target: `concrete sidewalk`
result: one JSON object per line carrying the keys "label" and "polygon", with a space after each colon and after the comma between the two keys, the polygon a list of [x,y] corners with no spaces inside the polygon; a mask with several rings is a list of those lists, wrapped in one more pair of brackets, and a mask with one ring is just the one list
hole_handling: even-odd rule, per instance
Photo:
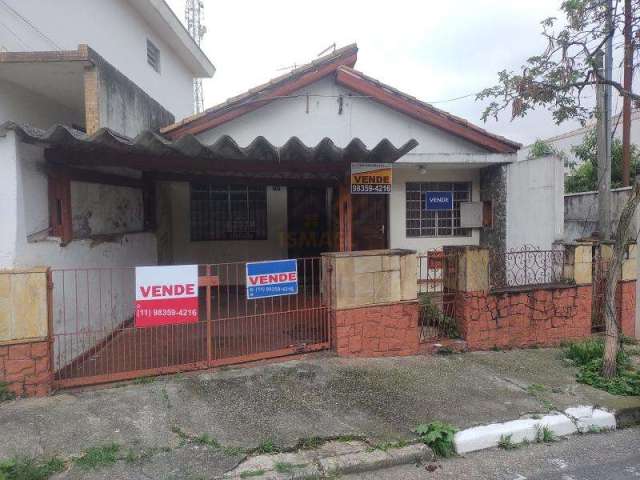
{"label": "concrete sidewalk", "polygon": [[[243,452],[266,443],[285,449],[293,448],[303,439],[314,437],[331,438],[347,435],[365,436],[373,443],[413,438],[410,432],[418,423],[439,420],[464,428],[480,424],[514,419],[526,413],[539,413],[581,404],[597,405],[614,409],[640,405],[638,397],[615,397],[575,382],[575,369],[566,364],[557,349],[526,350],[378,359],[346,359],[320,354],[300,360],[242,368],[227,368],[209,372],[160,378],[150,383],[143,382],[97,390],[63,393],[47,398],[16,401],[0,405],[0,460],[18,455],[40,457],[59,455],[66,458],[80,455],[91,447],[114,443],[119,444],[121,454],[130,458],[109,468],[90,472],[65,472],[64,478],[161,478],[187,478],[214,477],[234,467],[244,456]],[[214,442],[224,448],[206,448]]]}

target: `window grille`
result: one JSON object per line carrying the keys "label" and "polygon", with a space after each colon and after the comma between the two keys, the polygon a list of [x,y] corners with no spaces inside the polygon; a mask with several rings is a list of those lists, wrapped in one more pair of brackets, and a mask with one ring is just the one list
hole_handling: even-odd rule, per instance
{"label": "window grille", "polygon": [[267,240],[267,212],[266,187],[233,185],[223,186],[201,184],[191,184],[191,241],[221,240]]}
{"label": "window grille", "polygon": [[[406,237],[434,237],[459,236],[466,237],[471,236],[471,229],[460,227],[460,203],[471,201],[471,182],[426,182],[422,183],[408,182],[406,186]],[[425,194],[432,191],[452,192],[453,200],[453,208],[448,210],[427,210],[426,205]]]}

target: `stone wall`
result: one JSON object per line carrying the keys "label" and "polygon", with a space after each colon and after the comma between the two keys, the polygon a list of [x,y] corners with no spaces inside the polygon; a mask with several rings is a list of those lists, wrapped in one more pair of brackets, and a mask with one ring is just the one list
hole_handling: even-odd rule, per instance
{"label": "stone wall", "polygon": [[[485,350],[495,348],[516,348],[536,346],[556,346],[564,342],[583,339],[592,335],[592,285],[587,285],[571,286],[539,287],[521,291],[490,293],[483,291],[460,293],[457,299],[456,318],[460,332],[470,350]],[[620,283],[618,294],[619,319],[623,334],[634,337],[635,333],[636,281],[625,281]]]}
{"label": "stone wall", "polygon": [[49,340],[8,345],[0,345],[0,382],[7,384],[7,388],[17,396],[43,396],[50,393],[52,377],[50,359],[50,345]]}
{"label": "stone wall", "polygon": [[368,357],[413,355],[417,353],[419,346],[418,323],[418,311],[419,307],[417,303],[399,303],[397,304],[383,305],[336,311],[334,316],[335,350],[339,356],[355,356]]}
{"label": "stone wall", "polygon": [[323,255],[323,269],[325,276],[324,290],[328,297],[331,310],[332,347],[340,356],[358,356],[365,357],[411,355],[418,353],[419,343],[416,256],[415,251],[399,250],[330,253]]}
{"label": "stone wall", "polygon": [[499,251],[504,251],[506,248],[507,224],[507,166],[501,165],[496,165],[481,169],[480,180],[480,201],[492,201],[492,226],[488,227],[482,228],[480,232],[480,245]]}

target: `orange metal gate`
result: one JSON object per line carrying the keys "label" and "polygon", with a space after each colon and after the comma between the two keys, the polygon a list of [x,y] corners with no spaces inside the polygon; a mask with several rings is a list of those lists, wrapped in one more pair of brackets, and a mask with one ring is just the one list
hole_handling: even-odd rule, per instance
{"label": "orange metal gate", "polygon": [[256,300],[246,299],[245,262],[199,265],[200,286],[199,293],[199,322],[190,324],[135,328],[133,316],[135,309],[135,268],[52,269],[50,274],[52,285],[51,309],[54,345],[53,360],[55,371],[54,386],[60,388],[117,381],[141,377],[227,365],[325,349],[329,347],[329,313],[322,290],[322,272],[320,258],[298,259],[299,294]]}

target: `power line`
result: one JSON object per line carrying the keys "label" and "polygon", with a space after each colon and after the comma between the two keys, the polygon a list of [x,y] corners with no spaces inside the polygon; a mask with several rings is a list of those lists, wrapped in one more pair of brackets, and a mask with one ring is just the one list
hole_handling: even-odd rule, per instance
{"label": "power line", "polygon": [[7,4],[5,0],[0,0],[0,3],[11,13],[12,13],[28,25],[42,37],[54,46],[58,51],[63,49],[55,42],[34,25],[30,20],[25,17],[8,4]]}

